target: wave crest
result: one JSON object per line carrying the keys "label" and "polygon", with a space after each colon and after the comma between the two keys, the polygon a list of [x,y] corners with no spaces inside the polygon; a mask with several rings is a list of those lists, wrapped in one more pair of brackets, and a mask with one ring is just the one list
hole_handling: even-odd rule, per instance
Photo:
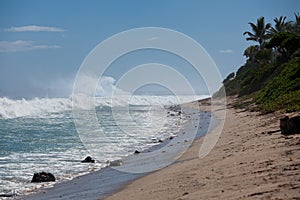
{"label": "wave crest", "polygon": [[[45,117],[52,113],[58,113],[72,110],[72,103],[73,103],[71,98],[36,98],[29,100],[23,99],[17,100],[13,100],[3,96],[0,100],[0,118],[8,119],[22,117],[32,116]],[[97,97],[92,105],[98,107],[124,106],[133,105],[169,105],[188,102],[208,97],[207,95],[195,96],[153,96],[139,95],[135,95],[128,98],[123,96],[111,98],[112,97]],[[84,106],[86,105],[82,99],[81,100],[82,102],[74,104]],[[127,101],[129,98],[129,102]],[[89,109],[91,108],[89,105]]]}
{"label": "wave crest", "polygon": [[0,98],[0,117],[5,119],[21,117],[28,116],[36,116],[43,115],[51,113],[56,113],[61,112],[72,109],[72,103],[71,99],[65,98],[35,98],[31,100],[22,99],[20,100],[14,100],[4,97],[5,98]]}

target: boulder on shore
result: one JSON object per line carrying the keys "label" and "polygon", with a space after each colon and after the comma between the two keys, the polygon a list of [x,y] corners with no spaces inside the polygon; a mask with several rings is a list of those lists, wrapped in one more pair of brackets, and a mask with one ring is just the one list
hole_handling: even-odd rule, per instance
{"label": "boulder on shore", "polygon": [[300,116],[297,116],[289,118],[290,117],[286,116],[285,117],[280,119],[280,129],[282,134],[285,135],[300,134]]}
{"label": "boulder on shore", "polygon": [[49,182],[54,182],[55,180],[55,178],[53,174],[44,172],[40,172],[38,173],[34,173],[33,177],[31,181],[31,183]]}
{"label": "boulder on shore", "polygon": [[80,162],[85,163],[95,163],[95,160],[93,159],[89,156],[88,156],[83,160]]}

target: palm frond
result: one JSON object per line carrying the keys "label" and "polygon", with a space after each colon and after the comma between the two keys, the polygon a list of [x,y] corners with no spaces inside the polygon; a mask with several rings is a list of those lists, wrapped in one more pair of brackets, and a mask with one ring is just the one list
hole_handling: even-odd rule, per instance
{"label": "palm frond", "polygon": [[248,31],[247,31],[243,33],[243,35],[247,35],[246,34],[251,37],[255,37],[256,36],[252,33]]}

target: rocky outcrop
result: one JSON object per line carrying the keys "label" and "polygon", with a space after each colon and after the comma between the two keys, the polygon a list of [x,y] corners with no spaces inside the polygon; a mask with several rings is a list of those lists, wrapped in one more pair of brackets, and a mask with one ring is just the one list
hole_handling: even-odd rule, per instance
{"label": "rocky outcrop", "polygon": [[85,163],[95,163],[95,160],[93,159],[89,156],[88,156],[83,160],[80,162]]}
{"label": "rocky outcrop", "polygon": [[31,181],[31,183],[49,182],[54,182],[56,180],[54,175],[50,173],[42,172],[38,172],[40,173],[34,173],[33,177]]}
{"label": "rocky outcrop", "polygon": [[140,154],[141,152],[139,150],[135,150],[134,154]]}
{"label": "rocky outcrop", "polygon": [[181,106],[179,105],[175,105],[171,106],[165,106],[166,109],[169,110],[167,114],[169,115],[167,116],[174,116],[183,114],[181,110]]}

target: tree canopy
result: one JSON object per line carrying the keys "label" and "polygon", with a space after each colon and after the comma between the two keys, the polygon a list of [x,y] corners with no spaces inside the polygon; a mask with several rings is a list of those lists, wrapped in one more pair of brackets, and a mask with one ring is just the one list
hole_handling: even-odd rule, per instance
{"label": "tree canopy", "polygon": [[269,23],[265,24],[265,22],[264,17],[260,17],[259,19],[258,17],[256,24],[249,22],[250,27],[251,25],[252,31],[252,32],[247,31],[243,33],[245,34],[243,35],[248,35],[249,37],[245,39],[247,40],[252,40],[258,42],[261,49],[263,46],[265,41],[270,38],[269,30],[271,26],[271,24]]}

